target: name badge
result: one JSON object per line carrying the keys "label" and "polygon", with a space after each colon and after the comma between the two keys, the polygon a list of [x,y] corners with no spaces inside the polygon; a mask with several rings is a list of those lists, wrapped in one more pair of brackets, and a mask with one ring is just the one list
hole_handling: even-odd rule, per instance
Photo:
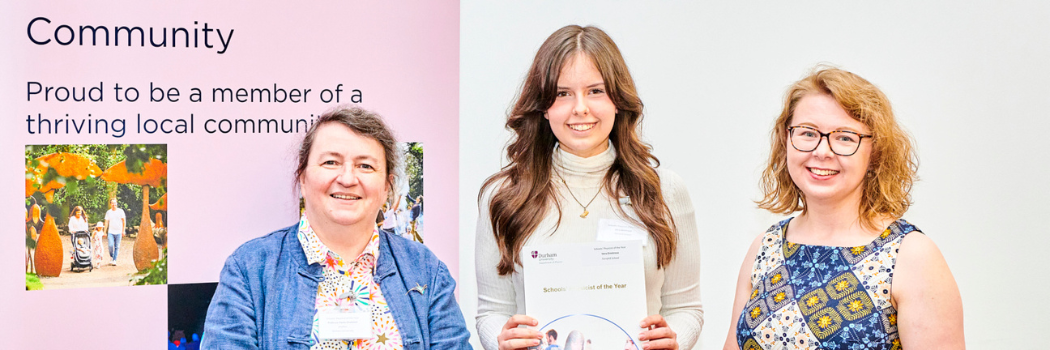
{"label": "name badge", "polygon": [[601,218],[599,221],[597,237],[596,238],[597,241],[617,241],[640,240],[643,247],[647,245],[649,234],[647,230],[634,224],[618,219]]}
{"label": "name badge", "polygon": [[372,327],[373,323],[370,310],[366,311],[361,308],[356,308],[330,307],[318,311],[317,315],[318,319],[318,337],[321,339],[344,340],[367,339],[373,337],[373,331]]}

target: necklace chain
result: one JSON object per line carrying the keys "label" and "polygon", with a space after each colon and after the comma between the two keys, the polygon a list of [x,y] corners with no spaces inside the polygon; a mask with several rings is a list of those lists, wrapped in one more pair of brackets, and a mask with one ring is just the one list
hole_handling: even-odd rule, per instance
{"label": "necklace chain", "polygon": [[600,188],[585,206],[579,199],[577,199],[569,187],[567,183],[558,170],[554,168],[555,175],[559,178],[572,198],[583,208],[583,213],[579,216],[582,218],[586,218],[589,214],[588,208],[593,202],[596,198],[601,192]]}

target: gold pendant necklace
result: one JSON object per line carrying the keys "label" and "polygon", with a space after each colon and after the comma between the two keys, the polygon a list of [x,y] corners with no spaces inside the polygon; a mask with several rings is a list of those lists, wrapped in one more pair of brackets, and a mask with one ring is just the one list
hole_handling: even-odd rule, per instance
{"label": "gold pendant necklace", "polygon": [[600,188],[587,204],[585,205],[577,199],[567,184],[564,178],[561,176],[559,171],[555,167],[554,171],[556,175],[561,181],[566,188],[572,198],[583,208],[583,213],[579,216],[582,218],[586,218],[589,214],[588,208],[593,202],[596,198],[601,192]]}

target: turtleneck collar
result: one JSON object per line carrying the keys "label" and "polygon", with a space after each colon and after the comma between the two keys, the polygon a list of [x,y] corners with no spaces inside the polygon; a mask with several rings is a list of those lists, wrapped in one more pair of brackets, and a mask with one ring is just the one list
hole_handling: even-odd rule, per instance
{"label": "turtleneck collar", "polygon": [[559,171],[562,176],[571,177],[579,176],[588,178],[593,177],[602,178],[615,161],[616,157],[616,151],[610,140],[609,147],[604,151],[594,156],[585,158],[574,155],[561,148],[560,144],[556,145],[553,155],[553,163],[555,170]]}

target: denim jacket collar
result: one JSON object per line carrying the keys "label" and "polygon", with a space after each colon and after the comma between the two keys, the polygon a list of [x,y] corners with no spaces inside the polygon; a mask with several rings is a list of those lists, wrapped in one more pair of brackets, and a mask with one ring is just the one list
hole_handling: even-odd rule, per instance
{"label": "denim jacket collar", "polygon": [[[292,226],[252,240],[239,247],[228,259],[222,271],[219,284],[209,308],[205,327],[207,336],[202,340],[205,347],[220,349],[308,349],[312,344],[310,333],[315,310],[317,288],[324,277],[321,264],[309,264],[304,250]],[[380,233],[378,257],[374,277],[381,288],[400,331],[405,349],[413,350],[438,349],[469,349],[469,335],[454,295],[455,283],[444,264],[422,245],[385,233]]]}
{"label": "denim jacket collar", "polygon": [[379,236],[379,256],[376,262],[376,267],[373,279],[382,285],[383,280],[397,273],[397,266],[389,244],[389,238],[387,232],[380,231]]}

